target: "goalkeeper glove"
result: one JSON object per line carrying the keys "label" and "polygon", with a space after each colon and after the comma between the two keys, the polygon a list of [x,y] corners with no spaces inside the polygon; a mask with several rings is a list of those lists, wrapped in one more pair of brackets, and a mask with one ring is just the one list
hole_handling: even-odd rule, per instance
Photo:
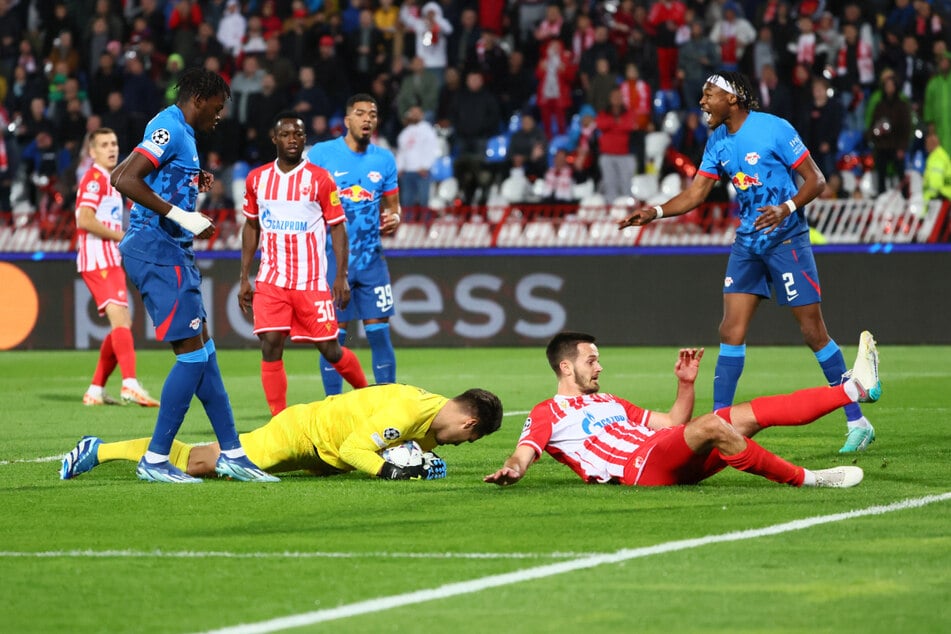
{"label": "goalkeeper glove", "polygon": [[384,463],[378,475],[379,478],[389,480],[400,480],[419,479],[430,480],[444,478],[446,477],[446,466],[444,461],[434,454],[428,453],[424,455],[424,461],[422,465],[400,467],[388,462]]}

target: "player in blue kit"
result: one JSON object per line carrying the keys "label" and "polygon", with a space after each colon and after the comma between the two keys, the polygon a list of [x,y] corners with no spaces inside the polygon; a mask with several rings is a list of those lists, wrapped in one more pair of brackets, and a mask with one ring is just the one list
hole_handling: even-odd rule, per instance
{"label": "player in blue kit", "polygon": [[[760,302],[775,290],[778,304],[789,306],[830,385],[840,385],[847,370],[841,350],[828,333],[820,308],[821,287],[809,239],[809,229],[802,208],[822,192],[826,181],[795,129],[784,119],[754,110],[759,107],[748,79],[740,73],[724,72],[708,77],[699,105],[711,131],[696,178],[684,191],[662,205],[640,207],[619,224],[619,228],[644,225],[659,218],[685,214],[704,202],[721,175],[730,179],[736,191],[740,217],[724,280],[724,315],[719,329],[720,347],[714,380],[714,410],[732,404],[745,361],[747,329]],[[874,430],[856,402],[845,406],[848,430],[841,454],[864,450],[875,438]],[[866,341],[864,333],[859,347],[868,348],[875,341]],[[801,185],[796,184],[795,173],[801,178]]]}
{"label": "player in blue kit", "polygon": [[111,182],[121,193],[133,201],[129,228],[119,246],[127,274],[142,295],[143,302],[154,324],[157,339],[169,342],[177,358],[164,383],[156,424],[148,449],[136,468],[140,480],[174,483],[200,483],[200,479],[187,475],[169,461],[169,451],[194,395],[199,397],[223,450],[215,469],[220,475],[241,480],[273,482],[278,480],[258,468],[247,457],[239,441],[229,399],[221,377],[213,341],[209,336],[201,293],[201,278],[192,248],[193,238],[209,238],[215,228],[209,218],[195,211],[198,192],[210,190],[214,176],[200,169],[194,131],[210,131],[217,125],[223,105],[230,96],[230,88],[218,74],[202,69],[192,69],[181,75],[176,103],[157,114],[147,125],[143,140],[112,173]]}
{"label": "player in blue kit", "polygon": [[[338,309],[339,341],[343,346],[347,336],[347,324],[354,319],[362,319],[371,351],[375,383],[391,383],[396,381],[396,360],[390,334],[389,318],[395,313],[389,272],[382,249],[381,236],[393,233],[400,223],[400,212],[395,158],[389,151],[370,142],[378,123],[378,106],[375,99],[367,94],[357,94],[348,99],[344,121],[347,132],[343,137],[316,144],[308,151],[307,158],[313,163],[329,171],[337,184],[340,200],[346,215],[349,240],[349,283],[351,290],[351,302],[345,309]],[[325,392],[329,396],[342,392],[342,378],[326,360],[321,357],[320,366]],[[328,279],[333,281],[336,267],[332,249],[328,248]]]}

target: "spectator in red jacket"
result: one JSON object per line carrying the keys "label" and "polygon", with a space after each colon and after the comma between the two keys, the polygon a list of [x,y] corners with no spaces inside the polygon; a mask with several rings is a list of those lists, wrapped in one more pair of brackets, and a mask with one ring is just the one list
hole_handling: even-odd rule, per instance
{"label": "spectator in red jacket", "polygon": [[537,102],[540,112],[543,131],[549,137],[562,134],[566,131],[566,113],[572,104],[572,88],[577,68],[569,51],[564,50],[562,42],[553,38],[548,44],[546,52],[540,60],[536,69],[536,76],[538,81],[537,94]]}

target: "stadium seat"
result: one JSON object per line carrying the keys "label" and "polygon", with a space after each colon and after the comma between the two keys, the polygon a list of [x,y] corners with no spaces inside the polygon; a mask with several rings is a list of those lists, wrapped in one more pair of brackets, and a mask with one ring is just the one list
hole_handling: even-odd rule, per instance
{"label": "stadium seat", "polygon": [[506,159],[508,143],[508,138],[504,135],[496,135],[488,140],[485,153],[486,160],[490,163],[498,163],[502,162]]}
{"label": "stadium seat", "polygon": [[441,182],[453,176],[453,162],[451,157],[447,156],[438,157],[430,169],[430,176],[434,181]]}
{"label": "stadium seat", "polygon": [[457,197],[459,190],[458,180],[454,177],[450,177],[439,183],[437,187],[437,193],[438,197],[445,201],[449,202],[453,201]]}
{"label": "stadium seat", "polygon": [[674,197],[682,191],[683,183],[680,175],[676,173],[671,173],[664,176],[660,183],[660,193],[665,196],[665,200]]}
{"label": "stadium seat", "polygon": [[457,242],[458,246],[468,248],[481,248],[491,246],[492,236],[490,225],[479,217],[477,217],[463,224],[459,231]]}
{"label": "stadium seat", "polygon": [[434,248],[455,246],[459,232],[459,226],[454,217],[446,217],[435,220],[430,226],[425,246]]}
{"label": "stadium seat", "polygon": [[680,130],[682,123],[679,113],[671,111],[666,113],[663,120],[662,129],[663,131],[672,136],[676,134]]}
{"label": "stadium seat", "polygon": [[645,138],[645,158],[646,164],[643,170],[645,172],[659,172],[663,164],[665,153],[671,141],[670,135],[662,131],[648,133]]}
{"label": "stadium seat", "polygon": [[605,200],[602,195],[592,191],[591,193],[581,198],[579,202],[579,216],[587,220],[602,218],[606,216],[606,209],[607,205]]}
{"label": "stadium seat", "polygon": [[595,184],[593,179],[588,179],[581,183],[577,183],[572,186],[572,197],[580,201],[589,197],[595,193]]}
{"label": "stadium seat", "polygon": [[529,181],[524,177],[510,176],[503,181],[501,186],[500,193],[505,200],[510,203],[524,201],[530,192]]}
{"label": "stadium seat", "polygon": [[506,131],[506,135],[509,137],[516,132],[521,128],[521,114],[519,111],[515,111],[510,117],[507,126]]}
{"label": "stadium seat", "polygon": [[521,222],[516,219],[505,222],[500,226],[497,237],[496,245],[500,247],[514,247],[521,246],[522,227]]}
{"label": "stadium seat", "polygon": [[619,220],[626,218],[633,210],[637,204],[637,201],[629,197],[625,197],[621,196],[614,200],[611,206],[609,214],[612,219]]}
{"label": "stadium seat", "polygon": [[576,215],[572,215],[565,218],[557,230],[556,235],[556,242],[558,246],[586,246],[590,241],[587,225]]}
{"label": "stadium seat", "polygon": [[552,246],[556,244],[556,234],[554,226],[552,222],[548,220],[528,221],[522,231],[521,242],[521,246],[537,247]]}
{"label": "stadium seat", "polygon": [[863,131],[859,130],[843,129],[840,133],[837,142],[837,148],[838,152],[837,159],[841,159],[844,155],[857,152],[863,139]]}
{"label": "stadium seat", "polygon": [[631,180],[631,195],[637,200],[642,202],[646,201],[656,194],[659,190],[658,174],[654,173],[649,174],[635,174]]}

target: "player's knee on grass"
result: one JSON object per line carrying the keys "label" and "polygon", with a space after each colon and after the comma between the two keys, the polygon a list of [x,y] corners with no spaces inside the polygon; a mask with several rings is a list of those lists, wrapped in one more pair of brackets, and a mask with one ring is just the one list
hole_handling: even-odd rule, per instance
{"label": "player's knee on grass", "polygon": [[689,446],[696,451],[708,451],[713,448],[717,448],[722,454],[731,455],[741,452],[746,446],[745,438],[730,423],[713,413],[707,413],[688,424],[684,437]]}

